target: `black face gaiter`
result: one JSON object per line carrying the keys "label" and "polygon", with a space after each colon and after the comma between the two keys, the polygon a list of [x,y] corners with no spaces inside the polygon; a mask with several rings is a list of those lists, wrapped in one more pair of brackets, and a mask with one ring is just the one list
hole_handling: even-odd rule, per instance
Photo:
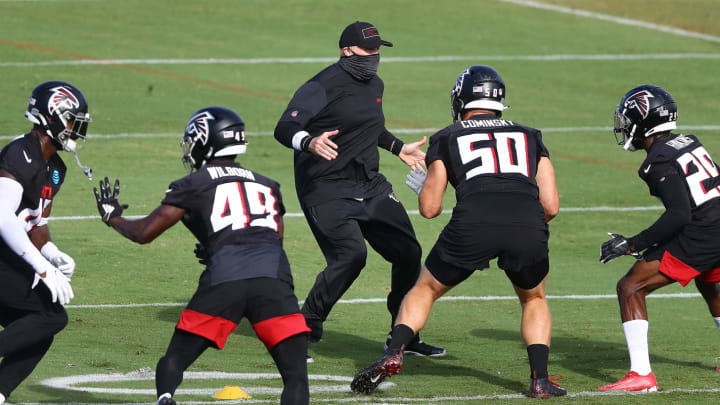
{"label": "black face gaiter", "polygon": [[364,56],[354,54],[347,57],[341,57],[338,63],[343,69],[355,78],[359,80],[365,81],[370,79],[376,75],[378,68],[380,59],[380,55],[376,54]]}

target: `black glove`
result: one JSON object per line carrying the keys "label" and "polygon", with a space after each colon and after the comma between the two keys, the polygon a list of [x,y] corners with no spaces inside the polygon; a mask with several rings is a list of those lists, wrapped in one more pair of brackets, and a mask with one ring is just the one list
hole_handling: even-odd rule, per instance
{"label": "black glove", "polygon": [[601,263],[607,263],[618,257],[626,255],[631,255],[636,258],[640,258],[641,257],[640,253],[634,250],[627,238],[621,235],[612,233],[608,233],[611,239],[603,243],[601,247],[599,259]]}
{"label": "black glove", "polygon": [[103,180],[99,181],[100,191],[99,193],[97,188],[93,189],[96,199],[99,212],[103,221],[110,227],[110,220],[115,217],[122,215],[123,210],[129,207],[127,204],[120,204],[118,201],[119,190],[120,186],[118,180],[115,181],[113,193],[111,195],[108,177]]}
{"label": "black glove", "polygon": [[205,246],[199,243],[196,243],[196,247],[194,251],[196,258],[198,258],[201,265],[208,265],[210,257],[209,253],[205,247]]}

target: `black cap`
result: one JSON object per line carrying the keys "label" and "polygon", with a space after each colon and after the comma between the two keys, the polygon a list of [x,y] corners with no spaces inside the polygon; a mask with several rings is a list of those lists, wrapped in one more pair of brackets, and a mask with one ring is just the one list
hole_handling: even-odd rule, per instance
{"label": "black cap", "polygon": [[383,45],[393,47],[392,43],[381,39],[379,32],[375,26],[367,22],[357,21],[347,26],[342,33],[339,42],[339,47],[341,48],[353,46],[358,46],[362,48],[377,48]]}

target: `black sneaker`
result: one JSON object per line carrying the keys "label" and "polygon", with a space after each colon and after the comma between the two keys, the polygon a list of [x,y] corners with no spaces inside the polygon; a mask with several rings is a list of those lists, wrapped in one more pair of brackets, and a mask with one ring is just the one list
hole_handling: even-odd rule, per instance
{"label": "black sneaker", "polygon": [[165,397],[163,398],[157,402],[157,405],[176,405],[176,402],[171,398]]}
{"label": "black sneaker", "polygon": [[530,384],[529,397],[536,398],[547,399],[552,397],[556,397],[563,396],[567,395],[567,390],[561,387],[550,378],[542,378],[536,379],[532,378]]}
{"label": "black sneaker", "polygon": [[[415,339],[406,345],[404,352],[405,355],[414,355],[424,357],[442,357],[448,355],[445,349],[441,347],[428,344],[423,341],[418,339]],[[391,335],[388,336],[384,344],[384,349],[387,350],[390,344],[391,340]]]}
{"label": "black sneaker", "polygon": [[306,363],[313,363],[314,361],[313,357],[308,353],[306,352],[305,356],[306,360]]}
{"label": "black sneaker", "polygon": [[351,386],[352,392],[360,394],[370,394],[383,382],[385,378],[399,373],[403,365],[403,355],[401,350],[395,353],[387,354],[381,359],[359,372],[353,379]]}

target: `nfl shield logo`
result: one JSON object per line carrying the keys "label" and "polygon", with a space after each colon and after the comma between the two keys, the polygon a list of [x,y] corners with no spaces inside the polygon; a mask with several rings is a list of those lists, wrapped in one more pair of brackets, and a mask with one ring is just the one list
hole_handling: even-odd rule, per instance
{"label": "nfl shield logo", "polygon": [[290,115],[292,116],[290,117],[296,117],[298,114],[298,110],[293,110],[295,111],[292,111]]}

